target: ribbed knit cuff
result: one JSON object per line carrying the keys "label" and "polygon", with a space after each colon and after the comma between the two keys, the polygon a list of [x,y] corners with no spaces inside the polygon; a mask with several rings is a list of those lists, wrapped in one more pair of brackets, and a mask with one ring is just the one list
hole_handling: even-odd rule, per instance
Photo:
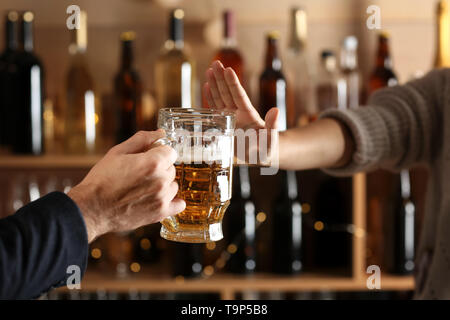
{"label": "ribbed knit cuff", "polygon": [[319,118],[331,118],[336,120],[345,125],[350,131],[355,143],[355,151],[350,162],[346,165],[338,168],[324,169],[327,173],[338,176],[346,176],[351,175],[359,171],[368,170],[375,166],[382,156],[382,152],[390,142],[386,133],[386,127],[385,123],[378,112],[372,108],[363,107],[353,110],[340,110],[334,109],[323,112]]}

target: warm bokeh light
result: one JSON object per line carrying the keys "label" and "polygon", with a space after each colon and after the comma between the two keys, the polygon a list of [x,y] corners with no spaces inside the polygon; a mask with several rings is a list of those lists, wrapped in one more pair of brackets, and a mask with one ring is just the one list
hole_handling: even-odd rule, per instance
{"label": "warm bokeh light", "polygon": [[267,217],[267,215],[263,212],[259,212],[256,217],[256,220],[261,223],[265,221]]}
{"label": "warm bokeh light", "polygon": [[132,264],[131,262],[130,269],[131,271],[135,273],[139,272],[141,269],[141,267],[139,263],[135,262],[133,262]]}
{"label": "warm bokeh light", "polygon": [[209,265],[205,267],[203,271],[203,273],[207,276],[211,276],[214,272],[214,268],[211,266]]}
{"label": "warm bokeh light", "polygon": [[216,243],[214,242],[208,242],[206,245],[207,249],[212,251],[213,250],[216,248]]}
{"label": "warm bokeh light", "polygon": [[303,203],[302,206],[302,212],[305,213],[309,213],[311,209],[311,208],[310,204],[306,203]]}
{"label": "warm bokeh light", "polygon": [[237,246],[235,244],[231,244],[227,247],[227,251],[231,254],[234,254],[237,250]]}
{"label": "warm bokeh light", "polygon": [[149,250],[151,247],[151,242],[148,238],[144,238],[140,240],[140,247],[144,250]]}
{"label": "warm bokeh light", "polygon": [[314,229],[318,231],[322,231],[324,228],[324,223],[321,221],[316,221],[314,225]]}
{"label": "warm bokeh light", "polygon": [[95,259],[97,259],[101,258],[102,254],[102,251],[98,248],[93,248],[91,251],[91,256]]}

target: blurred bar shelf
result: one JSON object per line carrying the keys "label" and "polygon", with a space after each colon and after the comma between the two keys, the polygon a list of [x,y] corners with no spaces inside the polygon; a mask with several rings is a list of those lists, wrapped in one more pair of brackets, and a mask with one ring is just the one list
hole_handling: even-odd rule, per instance
{"label": "blurred bar shelf", "polygon": [[[366,280],[349,277],[307,273],[293,277],[284,277],[265,274],[258,274],[252,277],[223,274],[215,275],[207,279],[178,279],[158,277],[154,274],[143,273],[130,276],[126,278],[119,278],[97,271],[87,271],[81,283],[81,290],[89,292],[100,290],[120,292],[128,292],[129,290],[144,291],[155,293],[180,292],[199,293],[218,293],[223,300],[234,299],[237,293],[248,291],[267,292],[298,292],[327,290],[332,291],[367,291]],[[381,291],[403,291],[414,290],[414,279],[410,276],[381,275]],[[58,290],[64,291],[68,288],[62,288]]]}
{"label": "blurred bar shelf", "polygon": [[22,156],[0,155],[0,170],[9,169],[37,169],[35,170],[44,169],[88,169],[95,165],[102,157],[99,155],[94,155],[90,156],[82,155],[78,156],[56,155],[32,156]]}

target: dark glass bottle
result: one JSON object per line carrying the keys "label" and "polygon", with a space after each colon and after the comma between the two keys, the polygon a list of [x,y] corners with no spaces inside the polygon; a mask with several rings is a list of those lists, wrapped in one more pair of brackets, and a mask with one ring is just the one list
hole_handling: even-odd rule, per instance
{"label": "dark glass bottle", "polygon": [[15,97],[14,125],[12,148],[14,153],[39,155],[44,152],[43,119],[44,83],[44,71],[40,59],[34,54],[33,29],[34,13],[27,11],[22,14],[21,26],[20,51],[17,58],[18,74],[17,91]]}
{"label": "dark glass bottle", "polygon": [[279,37],[277,32],[272,32],[267,35],[267,46],[265,60],[265,67],[260,77],[259,104],[259,112],[263,118],[269,109],[276,106],[279,110],[279,131],[286,130],[287,124],[287,119],[292,117],[293,113],[287,102],[287,84],[286,79],[282,71],[282,64],[278,52],[278,41]]}
{"label": "dark glass bottle", "polygon": [[302,260],[302,237],[303,233],[302,226],[302,208],[298,199],[297,182],[296,172],[292,171],[281,171],[279,175],[281,179],[280,191],[274,207],[272,223],[273,229],[273,272],[283,274],[295,274],[301,272],[303,267]]}
{"label": "dark glass bottle", "polygon": [[18,44],[19,24],[19,14],[15,11],[10,11],[6,14],[5,21],[5,46],[4,50],[0,56],[0,129],[0,147],[4,149],[8,149],[11,143],[13,124],[12,117],[15,106],[14,92],[17,90],[17,77],[18,73],[17,66]]}
{"label": "dark glass bottle", "polygon": [[[297,178],[295,172],[285,171],[280,170],[275,177],[267,177],[265,183],[270,184],[274,183],[279,186],[280,194],[273,204],[270,221],[272,232],[272,271],[280,273],[297,273],[302,269],[301,254],[301,237],[302,231],[301,206],[298,200],[297,187]],[[278,34],[274,32],[267,35],[267,48],[265,60],[265,68],[260,78],[260,96],[259,107],[260,115],[264,118],[269,109],[276,106],[279,110],[279,122],[278,124],[280,132],[286,130],[288,126],[288,119],[293,118],[294,114],[287,99],[288,95],[288,90],[286,80],[282,71],[282,64],[278,54]]]}
{"label": "dark glass bottle", "polygon": [[394,72],[392,68],[392,61],[390,53],[389,44],[389,36],[386,32],[379,33],[378,42],[378,49],[376,57],[376,63],[375,68],[370,77],[369,84],[369,94],[373,93],[376,90],[384,87],[397,85],[398,83],[397,77]]}
{"label": "dark glass bottle", "polygon": [[117,122],[116,143],[120,143],[129,138],[137,131],[137,111],[140,110],[142,87],[139,74],[134,67],[133,46],[135,38],[135,32],[124,32],[121,36],[122,55],[121,58],[121,66],[119,71],[115,78],[114,84],[115,92],[115,101],[117,108]]}
{"label": "dark glass bottle", "polygon": [[203,246],[196,244],[176,242],[170,243],[172,250],[172,260],[171,262],[173,267],[172,271],[172,275],[175,277],[191,278],[200,276],[203,270],[202,259],[203,261],[203,252],[202,250]]}
{"label": "dark glass bottle", "polygon": [[230,259],[227,264],[227,271],[234,273],[249,274],[253,273],[256,267],[256,250],[255,246],[256,228],[256,220],[255,205],[251,197],[251,187],[249,175],[249,168],[245,166],[235,167],[233,174],[233,197],[229,208],[225,216],[226,222],[226,239],[230,242],[236,243],[236,251],[231,253]]}

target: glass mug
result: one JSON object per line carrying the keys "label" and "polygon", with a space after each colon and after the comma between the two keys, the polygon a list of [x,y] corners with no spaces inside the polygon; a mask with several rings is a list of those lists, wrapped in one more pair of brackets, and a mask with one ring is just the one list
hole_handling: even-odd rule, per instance
{"label": "glass mug", "polygon": [[186,201],[186,209],[175,216],[163,219],[160,234],[165,239],[179,242],[202,243],[221,240],[223,236],[222,229],[222,219],[231,199],[234,146],[234,135],[235,120],[232,112],[209,109],[165,108],[159,111],[158,120],[158,127],[165,130],[167,136],[154,143],[169,145],[175,149],[178,155],[175,165],[176,169],[176,180],[179,186],[177,197]]}

